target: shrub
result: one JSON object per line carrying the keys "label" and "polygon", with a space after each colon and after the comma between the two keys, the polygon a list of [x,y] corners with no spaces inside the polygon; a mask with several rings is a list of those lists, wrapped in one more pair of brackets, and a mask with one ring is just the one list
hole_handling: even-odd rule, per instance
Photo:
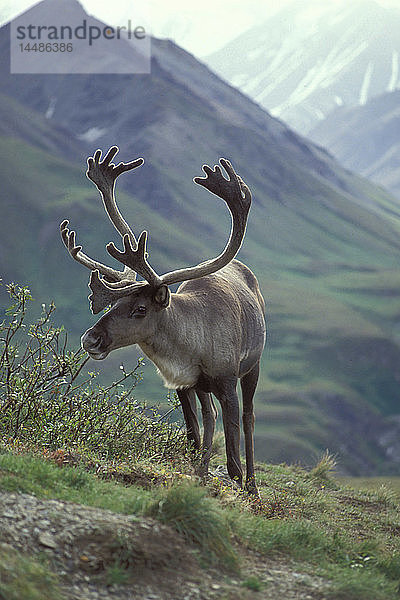
{"label": "shrub", "polygon": [[133,397],[133,391],[140,378],[141,359],[132,371],[126,372],[122,365],[120,378],[107,386],[102,386],[97,383],[95,374],[83,371],[89,359],[83,349],[69,350],[66,331],[61,327],[56,327],[51,323],[55,308],[54,304],[42,305],[42,315],[30,325],[26,323],[29,303],[32,299],[28,289],[11,283],[7,287],[12,302],[0,324],[0,432],[4,438],[53,450],[66,447],[94,452],[97,456],[108,460],[132,458],[136,460],[146,458],[166,459],[182,455],[186,450],[186,437],[178,426],[169,422],[155,410],[150,411]]}

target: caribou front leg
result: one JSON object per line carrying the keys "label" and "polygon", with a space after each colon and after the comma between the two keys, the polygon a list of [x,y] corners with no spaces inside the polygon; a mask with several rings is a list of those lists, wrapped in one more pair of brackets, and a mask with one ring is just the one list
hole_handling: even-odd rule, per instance
{"label": "caribou front leg", "polygon": [[212,445],[217,415],[217,412],[213,402],[211,394],[196,388],[197,395],[201,404],[202,413],[203,431],[202,454],[201,462],[198,471],[198,475],[204,480],[206,480],[208,474],[208,470],[212,449]]}
{"label": "caribou front leg", "polygon": [[210,393],[206,393],[198,389],[196,391],[198,397],[201,404],[202,416],[204,432],[202,446],[200,440],[200,433],[197,415],[196,398],[194,388],[177,390],[178,397],[180,401],[186,425],[188,442],[192,443],[194,450],[202,450],[200,465],[196,469],[196,474],[203,480],[207,479],[209,462],[211,456],[213,436],[214,434],[217,412],[213,403]]}
{"label": "caribou front leg", "polygon": [[178,397],[180,401],[185,422],[188,442],[192,443],[194,450],[200,450],[201,445],[199,423],[198,424],[196,398],[194,388],[190,388],[188,389],[180,389],[176,390]]}

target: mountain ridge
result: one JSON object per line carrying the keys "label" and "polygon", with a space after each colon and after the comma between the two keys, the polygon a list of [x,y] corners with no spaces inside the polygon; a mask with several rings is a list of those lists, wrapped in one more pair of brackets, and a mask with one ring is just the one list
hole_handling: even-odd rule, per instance
{"label": "mountain ridge", "polygon": [[306,4],[299,2],[290,4],[275,15],[244,33],[220,50],[207,57],[206,61],[217,73],[237,86],[277,117],[281,118],[297,131],[306,134],[321,120],[339,105],[352,106],[365,103],[367,99],[383,92],[388,88],[393,90],[399,87],[399,64],[400,38],[398,34],[400,23],[400,11],[382,7],[372,1],[361,1],[349,4],[345,2],[323,5],[318,1]]}
{"label": "mountain ridge", "polygon": [[385,187],[392,192],[395,196],[400,197],[400,179],[397,167],[400,155],[400,146],[398,142],[400,129],[400,112],[398,108],[400,99],[400,91],[396,90],[373,98],[362,107],[344,108],[339,109],[331,114],[310,132],[310,138],[317,143],[330,148],[331,152],[345,167],[354,171]]}

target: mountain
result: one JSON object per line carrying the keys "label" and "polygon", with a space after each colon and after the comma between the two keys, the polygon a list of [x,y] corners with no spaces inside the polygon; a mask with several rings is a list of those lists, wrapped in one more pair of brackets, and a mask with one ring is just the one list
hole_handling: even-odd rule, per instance
{"label": "mountain", "polygon": [[300,132],[306,133],[338,106],[350,107],[365,104],[369,98],[399,88],[400,12],[384,8],[369,0],[359,0],[322,3],[316,0],[309,2],[295,2],[286,6],[274,16],[243,33],[220,50],[207,57],[206,62],[214,71],[247,94],[262,106]]}
{"label": "mountain", "polygon": [[[146,228],[150,233],[149,250],[151,263],[159,273],[217,255],[225,243],[230,220],[221,202],[191,182],[203,163],[213,164],[222,156],[229,158],[251,188],[254,197],[246,238],[239,257],[255,271],[266,299],[269,334],[256,401],[256,444],[258,457],[275,461],[310,462],[325,447],[341,455],[341,470],[354,473],[395,471],[400,461],[398,434],[400,359],[399,337],[400,257],[400,206],[388,193],[343,169],[327,152],[299,136],[171,41],[152,40],[152,74],[122,75],[11,75],[9,71],[9,25],[0,29],[1,114],[6,117],[0,128],[0,163],[2,219],[0,223],[0,269],[5,281],[13,279],[30,286],[39,304],[54,298],[58,307],[58,317],[75,340],[93,321],[87,304],[87,272],[68,257],[59,238],[58,223],[68,217],[87,253],[107,261],[104,245],[111,238],[120,243],[103,213],[97,191],[84,175],[87,155],[97,149],[119,144],[121,161],[144,155],[146,162],[137,172],[121,177],[117,191],[120,207],[136,233]],[[142,393],[155,402],[164,396],[150,366],[145,374]],[[132,365],[133,350],[124,350],[92,368],[117,369],[119,360]],[[74,10],[84,10],[74,0]]]}
{"label": "mountain", "polygon": [[37,73],[46,74],[69,73],[81,74],[88,73],[120,73],[148,73],[150,69],[150,38],[137,30],[130,19],[128,27],[112,28],[84,11],[79,2],[67,0],[43,0],[11,20],[10,53],[10,71],[14,74]]}
{"label": "mountain", "polygon": [[400,198],[400,175],[398,167],[400,159],[400,91],[394,91],[371,99],[364,106],[338,109],[332,113],[312,130],[309,135],[312,140],[325,147],[347,168],[353,170],[385,187]]}

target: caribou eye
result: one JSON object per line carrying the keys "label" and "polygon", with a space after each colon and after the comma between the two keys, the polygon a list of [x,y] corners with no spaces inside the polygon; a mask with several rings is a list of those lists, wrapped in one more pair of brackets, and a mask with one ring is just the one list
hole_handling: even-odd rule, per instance
{"label": "caribou eye", "polygon": [[139,306],[134,309],[130,316],[136,318],[141,318],[145,316],[146,314],[146,307],[144,306]]}

